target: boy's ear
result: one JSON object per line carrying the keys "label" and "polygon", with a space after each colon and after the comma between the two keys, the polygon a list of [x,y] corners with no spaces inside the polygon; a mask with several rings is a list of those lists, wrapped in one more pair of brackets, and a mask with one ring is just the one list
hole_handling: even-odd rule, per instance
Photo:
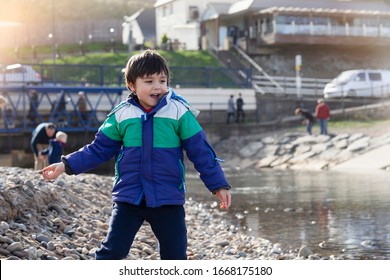
{"label": "boy's ear", "polygon": [[127,87],[131,92],[135,92],[135,88],[132,83],[127,83]]}

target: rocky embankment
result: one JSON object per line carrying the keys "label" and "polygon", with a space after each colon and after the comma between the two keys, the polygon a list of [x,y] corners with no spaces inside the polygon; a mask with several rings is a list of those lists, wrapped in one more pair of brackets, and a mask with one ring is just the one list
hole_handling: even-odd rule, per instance
{"label": "rocky embankment", "polygon": [[244,169],[253,168],[260,169],[264,168],[287,169],[329,169],[341,163],[368,152],[374,149],[390,143],[390,132],[379,136],[373,136],[362,133],[345,133],[334,135],[309,135],[299,132],[285,132],[287,133],[266,136],[260,135],[254,135],[234,137],[221,141],[216,145],[216,149],[223,155],[226,162],[223,166],[228,169]]}
{"label": "rocky embankment", "polygon": [[[25,169],[10,167],[0,167],[1,176],[0,185],[0,259],[58,260],[62,259],[81,260],[94,259],[94,252],[99,246],[106,234],[111,211],[111,189],[113,178],[88,174],[73,176],[62,175],[56,180],[51,182],[43,181],[38,173],[30,169]],[[186,205],[188,232],[188,256],[190,260],[227,259],[322,259],[305,246],[285,253],[278,244],[273,244],[267,240],[241,234],[239,229],[233,226],[225,212],[218,209],[218,203],[213,201],[208,205],[198,203],[193,199],[189,198]],[[158,244],[149,226],[145,224],[138,233],[127,259],[159,259]]]}

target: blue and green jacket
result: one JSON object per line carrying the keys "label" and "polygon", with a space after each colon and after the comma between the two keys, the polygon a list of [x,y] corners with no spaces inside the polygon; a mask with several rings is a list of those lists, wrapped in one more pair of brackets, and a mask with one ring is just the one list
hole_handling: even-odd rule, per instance
{"label": "blue and green jacket", "polygon": [[146,113],[134,99],[130,98],[122,102],[111,111],[97,133],[93,142],[63,158],[67,174],[79,174],[92,169],[109,160],[114,156],[116,161],[115,172],[115,180],[112,192],[113,201],[129,203],[139,205],[144,198],[148,207],[158,207],[164,205],[184,205],[186,188],[185,179],[185,167],[183,161],[183,150],[185,150],[188,158],[199,173],[201,179],[209,191],[213,192],[221,188],[230,189],[229,184],[220,165],[219,160],[209,143],[203,130],[196,119],[196,111],[180,97],[170,90],[150,112]]}

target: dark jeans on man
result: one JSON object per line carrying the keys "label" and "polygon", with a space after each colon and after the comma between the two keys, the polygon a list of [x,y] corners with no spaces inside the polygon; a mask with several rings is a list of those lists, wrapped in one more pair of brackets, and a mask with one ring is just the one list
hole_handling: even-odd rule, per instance
{"label": "dark jeans on man", "polygon": [[159,242],[160,250],[160,258],[163,260],[187,260],[186,252],[187,248],[187,231],[185,221],[185,213],[183,205],[168,205],[155,208],[147,207],[144,202],[139,206],[121,202],[115,202],[113,208],[107,235],[101,246],[96,252],[96,260],[118,260],[126,258],[128,254],[136,234],[146,220],[150,225]]}

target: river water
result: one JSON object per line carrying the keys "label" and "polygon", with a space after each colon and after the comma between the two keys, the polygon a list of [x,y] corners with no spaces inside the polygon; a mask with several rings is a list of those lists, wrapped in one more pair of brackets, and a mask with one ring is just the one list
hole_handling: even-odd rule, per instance
{"label": "river water", "polygon": [[[228,214],[239,229],[246,233],[270,240],[273,243],[279,243],[284,251],[299,248],[303,245],[308,245],[313,252],[325,256],[346,254],[351,256],[355,259],[390,259],[390,172],[382,170],[365,172],[360,170],[347,172],[324,171],[265,170],[260,172],[250,171],[231,174],[227,174],[232,187],[232,207],[228,210]],[[187,180],[188,196],[210,205],[217,200],[210,195],[196,175],[189,175]]]}

